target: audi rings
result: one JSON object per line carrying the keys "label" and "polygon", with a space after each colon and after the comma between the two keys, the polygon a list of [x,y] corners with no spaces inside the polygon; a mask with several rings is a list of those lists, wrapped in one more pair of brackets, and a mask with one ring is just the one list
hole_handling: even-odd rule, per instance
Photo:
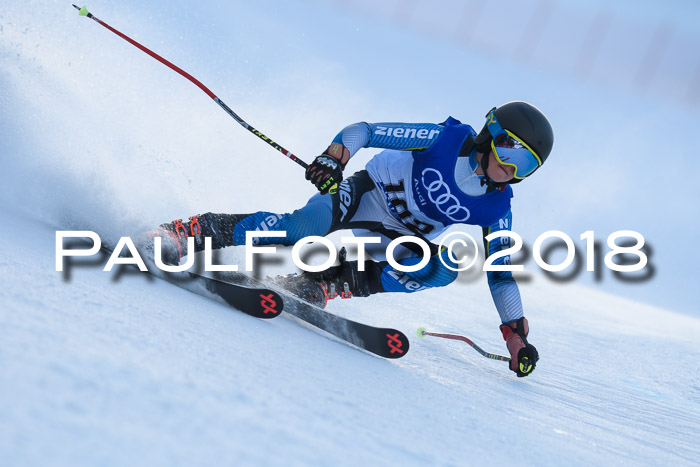
{"label": "audi rings", "polygon": [[449,187],[444,181],[441,174],[438,170],[431,168],[427,168],[423,170],[421,180],[424,187],[427,191],[429,200],[434,204],[437,209],[449,219],[457,223],[466,221],[470,216],[470,212],[466,207],[462,206],[457,198],[451,192]]}

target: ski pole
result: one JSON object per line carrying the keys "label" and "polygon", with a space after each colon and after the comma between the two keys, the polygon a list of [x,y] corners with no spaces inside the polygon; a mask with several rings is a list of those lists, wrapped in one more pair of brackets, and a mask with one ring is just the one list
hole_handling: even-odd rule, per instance
{"label": "ski pole", "polygon": [[427,331],[424,327],[417,328],[417,337],[423,338],[426,336],[430,336],[461,341],[466,343],[476,350],[479,353],[483,356],[488,358],[501,361],[510,362],[511,359],[508,357],[490,353],[487,352],[482,349],[471,340],[465,336],[443,333],[436,333]]}
{"label": "ski pole", "polygon": [[107,24],[90,13],[85,6],[81,8],[73,4],[73,7],[79,10],[79,15],[84,16],[95,21],[99,24],[125,40],[144,52],[183,76],[197,86],[211,98],[224,110],[241,125],[262,140],[304,168],[308,168],[308,164],[280,145],[246,122],[231,109],[219,98],[214,93],[198,80],[188,73],[161,56]]}

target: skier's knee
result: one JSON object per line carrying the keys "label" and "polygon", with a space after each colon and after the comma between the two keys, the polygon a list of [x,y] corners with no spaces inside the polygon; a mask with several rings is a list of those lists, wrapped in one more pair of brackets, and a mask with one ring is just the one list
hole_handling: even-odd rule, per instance
{"label": "skier's knee", "polygon": [[[445,265],[450,265],[456,269],[456,265],[450,261],[448,257],[439,254],[433,256],[425,266],[416,271],[408,272],[404,272],[387,265],[382,272],[382,285],[385,291],[392,292],[413,292],[423,290],[430,288],[446,286],[456,280],[458,273],[457,271],[449,268]],[[418,264],[422,258],[407,258],[397,261],[401,266],[412,266]]]}
{"label": "skier's knee", "polygon": [[[446,286],[455,281],[458,275],[458,271],[454,270],[456,267],[453,262],[449,261],[449,258],[445,258],[438,254],[432,257],[428,263],[424,267],[417,271],[406,273],[409,278],[420,283],[424,286],[429,288]],[[451,268],[447,267],[449,264]]]}
{"label": "skier's knee", "polygon": [[447,248],[432,257],[429,262],[423,269],[416,272],[419,277],[423,277],[425,275],[427,280],[431,285],[433,287],[440,287],[449,285],[457,279],[458,275],[457,264],[451,260]]}

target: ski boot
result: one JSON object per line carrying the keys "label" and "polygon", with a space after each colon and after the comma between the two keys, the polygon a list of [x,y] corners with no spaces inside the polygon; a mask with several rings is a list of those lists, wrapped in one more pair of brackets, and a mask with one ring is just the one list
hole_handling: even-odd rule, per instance
{"label": "ski boot", "polygon": [[274,277],[273,282],[304,300],[317,306],[324,308],[329,300],[332,300],[339,296],[344,299],[348,299],[354,296],[365,297],[380,291],[372,288],[369,284],[375,276],[379,277],[375,272],[373,267],[375,263],[370,261],[365,263],[366,271],[358,271],[358,261],[346,261],[346,248],[341,248],[338,259],[340,264],[320,272],[305,272],[301,274],[293,274]]}
{"label": "ski boot", "polygon": [[200,215],[190,216],[188,222],[183,222],[182,219],[177,219],[169,223],[161,224],[155,231],[147,233],[149,237],[162,237],[162,259],[165,264],[172,265],[179,264],[183,256],[187,256],[187,241],[188,237],[194,237],[194,252],[204,251],[204,240],[207,236],[212,238],[212,249],[214,250],[234,245],[233,230],[237,223],[250,215],[204,213]]}
{"label": "ski boot", "polygon": [[335,298],[330,296],[327,283],[304,273],[302,274],[291,274],[272,278],[272,282],[287,291],[298,297],[304,301],[324,309],[329,299]]}

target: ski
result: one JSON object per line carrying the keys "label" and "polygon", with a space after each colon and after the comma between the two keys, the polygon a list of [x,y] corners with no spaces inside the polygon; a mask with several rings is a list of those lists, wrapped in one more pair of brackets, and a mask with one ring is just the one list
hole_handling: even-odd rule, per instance
{"label": "ski", "polygon": [[384,358],[393,359],[404,357],[409,349],[409,342],[405,334],[397,329],[374,327],[332,314],[292,295],[284,293],[285,308],[286,312],[350,344]]}
{"label": "ski", "polygon": [[191,273],[188,274],[192,282],[198,283],[204,287],[207,291],[221,298],[229,305],[234,308],[251,316],[262,319],[270,319],[279,316],[284,307],[284,301],[278,293],[267,288],[259,287],[249,287]]}
{"label": "ski", "polygon": [[227,275],[218,280],[235,285],[254,287],[268,287],[276,292],[281,296],[284,303],[284,311],[307,323],[340,339],[354,346],[384,358],[393,359],[404,357],[409,349],[409,341],[405,334],[397,329],[377,327],[361,323],[335,315],[305,301],[287,291],[279,290],[275,287],[240,274],[233,276]]}
{"label": "ski", "polygon": [[[284,301],[278,293],[260,284],[246,284],[244,280],[246,276],[241,273],[239,281],[226,281],[189,272],[165,272],[155,267],[150,256],[141,256],[149,263],[148,272],[152,275],[191,292],[210,298],[218,298],[237,310],[259,319],[271,319],[280,315],[284,307]],[[104,245],[102,250],[108,254],[112,254],[113,249]]]}
{"label": "ski", "polygon": [[[280,315],[283,310],[301,320],[354,346],[384,358],[393,359],[403,357],[409,350],[409,341],[404,333],[396,329],[371,326],[332,314],[295,296],[289,292],[281,290],[240,273],[227,273],[215,278],[190,272],[165,272],[153,267],[148,270],[153,275],[197,294],[210,297],[214,295],[235,309],[260,319],[270,319]],[[112,248],[102,247],[105,251],[111,254]]]}

